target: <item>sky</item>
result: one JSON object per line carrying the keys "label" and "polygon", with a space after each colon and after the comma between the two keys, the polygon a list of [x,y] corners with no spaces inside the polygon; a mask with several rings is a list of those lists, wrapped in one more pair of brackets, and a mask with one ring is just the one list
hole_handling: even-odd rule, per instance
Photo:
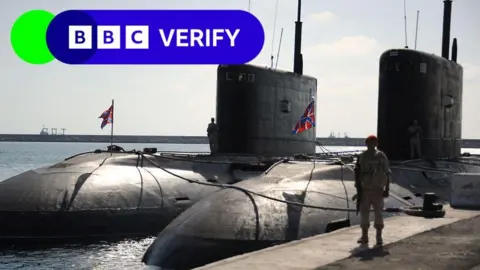
{"label": "sky", "polygon": [[[17,133],[38,134],[42,127],[66,129],[65,134],[109,134],[110,128],[101,129],[99,116],[115,98],[115,135],[205,135],[210,117],[215,116],[216,88],[216,66],[71,66],[56,62],[38,66],[25,63],[14,54],[10,42],[10,29],[17,17],[28,10],[41,9],[56,13],[71,9],[249,9],[264,25],[266,39],[262,52],[250,63],[263,66],[269,66],[273,43],[275,56],[279,42],[280,30],[284,29],[278,68],[291,71],[293,67],[293,40],[297,0],[278,0],[278,10],[275,30],[275,8],[277,0],[250,0],[216,0],[93,0],[71,1],[49,0],[16,0],[1,2],[0,7],[0,77],[2,97],[0,101],[0,133]],[[331,131],[356,138],[377,132],[378,60],[382,52],[391,48],[405,47],[404,9],[403,0],[338,0],[332,1],[302,0],[304,74],[318,78],[317,109],[317,137],[328,136]],[[453,2],[451,37],[458,39],[458,62],[464,66],[463,103],[463,138],[480,138],[480,126],[477,121],[480,114],[480,60],[479,48],[480,0],[457,0]],[[418,32],[417,49],[441,55],[443,0],[407,0],[407,45],[414,48],[417,9],[420,13]]]}

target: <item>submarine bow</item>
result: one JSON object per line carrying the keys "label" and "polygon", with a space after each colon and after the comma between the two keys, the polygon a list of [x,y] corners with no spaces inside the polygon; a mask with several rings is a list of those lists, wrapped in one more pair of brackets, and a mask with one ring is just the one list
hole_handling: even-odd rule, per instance
{"label": "submarine bow", "polygon": [[[352,225],[359,223],[359,216],[349,212],[308,208],[276,201],[235,189],[222,189],[203,199],[181,214],[163,230],[144,255],[143,261],[148,265],[169,269],[190,269],[222,259],[330,231],[332,222],[347,218]],[[337,165],[318,165],[312,171],[312,163],[304,162],[295,162],[278,165],[264,176],[240,182],[235,185],[279,200],[318,206],[350,209],[355,213],[355,203],[349,200],[355,192],[353,171]],[[413,193],[398,185],[392,184],[391,189],[392,196],[386,200],[386,207],[405,207],[413,203],[421,203],[423,199],[415,197]],[[401,198],[408,196],[413,199],[408,202]],[[189,254],[189,259],[185,261],[185,254]],[[385,216],[395,215],[390,213]]]}
{"label": "submarine bow", "polygon": [[[117,153],[90,154],[80,155],[54,165],[29,171],[0,182],[0,238],[56,238],[83,237],[105,235],[120,235],[155,234],[164,227],[180,213],[202,197],[218,189],[215,187],[193,184],[173,176],[151,165],[137,154]],[[231,178],[228,166],[216,165],[197,167],[188,162],[163,161],[163,166],[186,177],[206,182],[216,176],[226,179]]]}

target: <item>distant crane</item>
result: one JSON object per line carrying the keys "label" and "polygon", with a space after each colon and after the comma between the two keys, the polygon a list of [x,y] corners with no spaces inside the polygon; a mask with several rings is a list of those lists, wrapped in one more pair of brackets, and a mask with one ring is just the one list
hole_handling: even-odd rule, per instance
{"label": "distant crane", "polygon": [[61,129],[62,131],[62,135],[65,135],[65,130],[67,129],[63,128]]}
{"label": "distant crane", "polygon": [[[340,133],[335,134],[335,132],[333,131],[331,131],[329,137],[327,138],[341,138],[340,135]],[[349,138],[348,133],[346,132],[342,133],[344,134],[344,138]]]}

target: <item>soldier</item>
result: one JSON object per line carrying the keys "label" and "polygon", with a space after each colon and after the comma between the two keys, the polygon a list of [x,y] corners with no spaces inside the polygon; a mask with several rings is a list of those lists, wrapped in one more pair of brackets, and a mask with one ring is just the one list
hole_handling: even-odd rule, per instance
{"label": "soldier", "polygon": [[422,128],[418,125],[418,121],[417,120],[413,120],[412,124],[408,129],[409,136],[410,150],[410,155],[411,159],[414,159],[417,155],[419,159],[422,155],[421,150],[421,135],[423,132]]}
{"label": "soldier", "polygon": [[211,121],[212,122],[208,124],[207,130],[207,134],[209,139],[209,143],[211,152],[212,155],[216,153],[217,149],[218,131],[218,127],[216,123],[215,124],[215,120],[212,116]]}
{"label": "soldier", "polygon": [[388,159],[384,153],[376,148],[378,144],[378,140],[376,136],[372,135],[366,138],[365,142],[368,148],[359,156],[357,164],[358,178],[356,181],[357,190],[361,190],[361,194],[358,194],[360,215],[361,219],[360,225],[363,233],[357,242],[361,244],[368,244],[368,232],[370,225],[370,210],[373,205],[374,213],[374,227],[376,230],[376,237],[377,245],[383,245],[382,232],[384,227],[383,218],[384,198],[389,197],[389,186],[391,174]]}

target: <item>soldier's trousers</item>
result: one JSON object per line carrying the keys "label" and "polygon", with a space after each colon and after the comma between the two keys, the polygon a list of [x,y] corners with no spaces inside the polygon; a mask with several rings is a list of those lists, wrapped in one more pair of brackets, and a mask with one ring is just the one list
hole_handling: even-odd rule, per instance
{"label": "soldier's trousers", "polygon": [[411,159],[415,159],[415,157],[421,158],[422,154],[421,146],[421,142],[420,139],[416,138],[412,138],[411,140],[410,138],[410,157]]}
{"label": "soldier's trousers", "polygon": [[360,201],[360,213],[361,219],[360,224],[361,228],[369,228],[370,224],[370,215],[371,207],[373,208],[374,216],[374,228],[379,229],[383,229],[384,225],[383,218],[383,212],[384,204],[383,189],[368,189],[363,191],[362,197]]}
{"label": "soldier's trousers", "polygon": [[218,142],[218,136],[216,134],[212,134],[208,136],[209,140],[209,142],[211,153],[216,153],[218,148],[217,149],[218,145],[217,146]]}

